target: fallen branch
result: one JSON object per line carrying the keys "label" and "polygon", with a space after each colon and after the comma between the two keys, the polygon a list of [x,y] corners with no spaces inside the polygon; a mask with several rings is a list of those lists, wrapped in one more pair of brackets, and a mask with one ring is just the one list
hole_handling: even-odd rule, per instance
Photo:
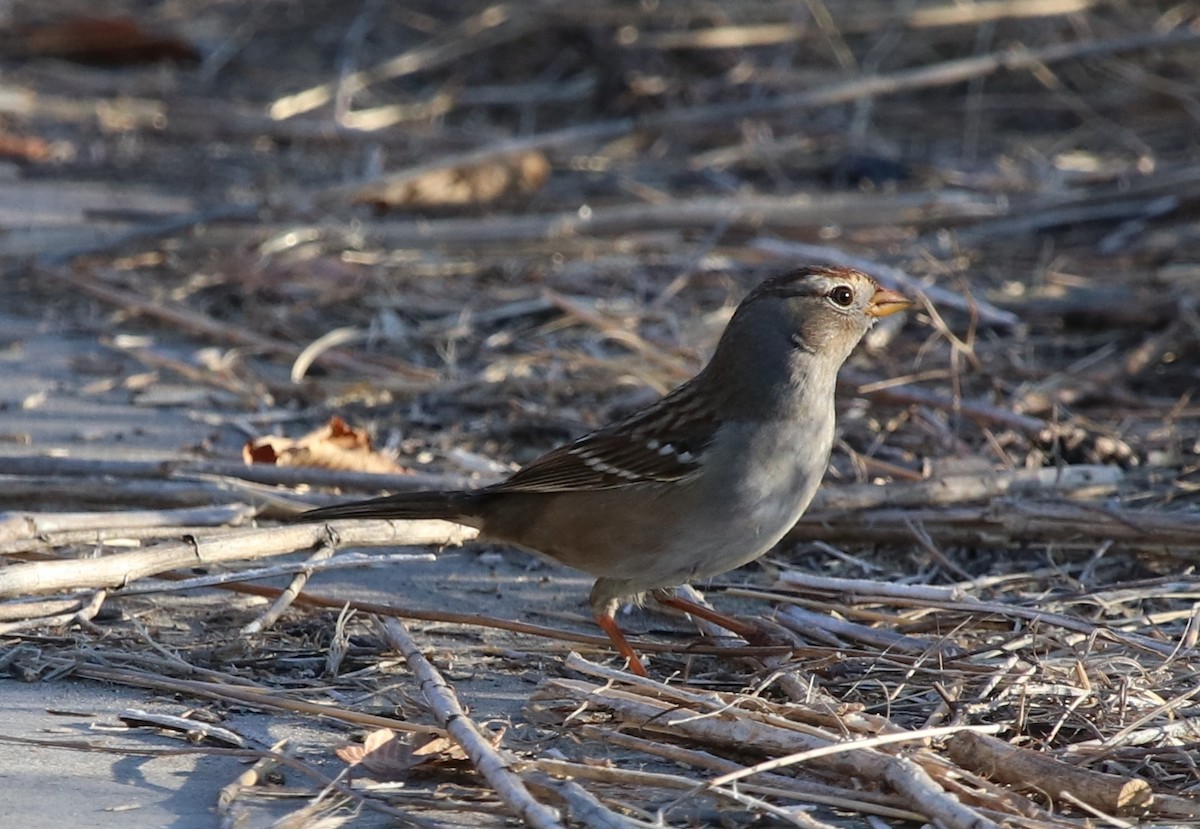
{"label": "fallen branch", "polygon": [[0,513],[0,545],[20,540],[42,537],[53,534],[86,530],[100,534],[108,530],[118,535],[123,530],[188,526],[213,526],[240,525],[254,517],[257,509],[245,504],[227,504],[218,506],[170,510],[64,513]]}
{"label": "fallen branch", "polygon": [[[301,524],[268,529],[239,530],[209,537],[194,537],[186,541],[162,544],[143,550],[118,553],[96,559],[74,559],[19,563],[0,570],[0,598],[5,598],[83,588],[120,587],[144,577],[185,567],[199,567],[224,562],[284,555],[330,542],[330,524]],[[475,536],[478,531],[442,521],[336,521],[338,543],[398,546],[429,544],[440,546],[457,545]]]}
{"label": "fallen branch", "polygon": [[424,698],[439,724],[459,744],[474,766],[513,813],[534,829],[563,829],[559,815],[533,798],[519,777],[509,770],[514,759],[494,748],[460,704],[456,694],[440,673],[425,657],[405,626],[396,619],[376,619],[377,627],[386,640],[401,653],[417,678]]}
{"label": "fallen branch", "polygon": [[[1068,794],[1080,802],[1108,814],[1122,816],[1161,812],[1163,795],[1156,795],[1146,781],[1136,778],[1079,768],[1040,753],[1014,746],[986,734],[964,731],[953,736],[947,743],[950,758],[961,766],[998,782],[1058,798]],[[1200,815],[1200,803],[1179,797],[1170,797],[1173,816],[1179,817]]]}
{"label": "fallen branch", "polygon": [[78,606],[63,613],[47,616],[25,618],[0,624],[0,635],[6,635],[25,630],[88,622],[96,616],[103,604],[107,596],[107,590],[98,590],[87,601],[80,600]]}

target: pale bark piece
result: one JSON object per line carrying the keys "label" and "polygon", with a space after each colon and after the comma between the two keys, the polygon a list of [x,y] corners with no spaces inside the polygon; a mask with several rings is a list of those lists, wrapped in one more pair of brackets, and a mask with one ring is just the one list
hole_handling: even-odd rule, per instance
{"label": "pale bark piece", "polygon": [[[1155,795],[1149,783],[1141,779],[1083,769],[1060,761],[1041,753],[1015,746],[988,735],[970,732],[960,732],[948,740],[949,757],[960,765],[995,781],[1046,794],[1056,800],[1067,794],[1107,814],[1122,816],[1142,814],[1151,808]],[[1200,813],[1200,803],[1196,803],[1196,813]]]}

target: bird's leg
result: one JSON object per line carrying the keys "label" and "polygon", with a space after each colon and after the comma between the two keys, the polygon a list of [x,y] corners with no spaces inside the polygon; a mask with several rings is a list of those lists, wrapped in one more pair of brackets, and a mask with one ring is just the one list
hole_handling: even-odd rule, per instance
{"label": "bird's leg", "polygon": [[619,654],[628,660],[630,671],[639,676],[647,676],[646,670],[640,658],[628,642],[611,613],[604,613],[596,612],[594,617],[597,624],[608,636]]}
{"label": "bird's leg", "polygon": [[710,608],[679,596],[672,589],[660,589],[652,592],[653,597],[661,604],[708,621],[728,631],[752,644],[764,643],[764,632],[755,626],[718,612]]}
{"label": "bird's leg", "polygon": [[589,603],[593,611],[595,622],[608,636],[618,653],[628,660],[630,670],[640,676],[647,676],[646,669],[640,658],[628,642],[613,616],[619,606],[621,597],[629,594],[624,582],[601,578],[594,583],[589,598]]}

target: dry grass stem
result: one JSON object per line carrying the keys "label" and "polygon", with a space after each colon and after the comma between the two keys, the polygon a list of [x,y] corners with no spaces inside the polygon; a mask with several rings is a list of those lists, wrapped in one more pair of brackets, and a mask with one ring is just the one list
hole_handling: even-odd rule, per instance
{"label": "dry grass stem", "polygon": [[455,545],[475,536],[476,531],[439,521],[336,522],[330,525],[297,525],[276,529],[269,533],[254,529],[233,531],[205,538],[196,537],[184,542],[162,544],[143,550],[114,554],[103,558],[84,561],[66,560],[33,562],[13,565],[0,572],[0,597],[11,597],[87,587],[118,587],[143,577],[181,568],[289,554],[334,540],[350,545],[409,546],[415,544],[429,544],[439,547]]}

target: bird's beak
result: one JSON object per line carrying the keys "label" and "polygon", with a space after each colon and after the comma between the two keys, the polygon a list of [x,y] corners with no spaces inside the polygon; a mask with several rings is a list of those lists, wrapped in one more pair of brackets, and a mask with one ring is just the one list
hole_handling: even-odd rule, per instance
{"label": "bird's beak", "polygon": [[893,290],[880,288],[875,293],[870,303],[865,310],[866,315],[876,318],[881,318],[906,309],[913,304],[910,300],[903,295]]}

